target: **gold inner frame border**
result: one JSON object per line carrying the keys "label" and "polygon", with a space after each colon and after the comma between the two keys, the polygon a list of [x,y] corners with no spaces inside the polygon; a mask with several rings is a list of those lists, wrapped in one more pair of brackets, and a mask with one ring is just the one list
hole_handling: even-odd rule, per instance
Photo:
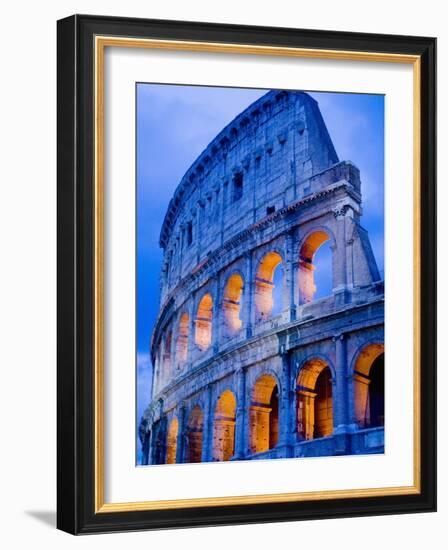
{"label": "gold inner frame border", "polygon": [[[95,241],[94,312],[95,341],[94,352],[95,419],[94,423],[95,453],[94,478],[95,492],[94,505],[95,513],[101,513],[190,508],[215,506],[307,501],[420,494],[421,490],[421,464],[420,380],[421,370],[420,341],[420,283],[421,261],[420,231],[421,221],[420,211],[421,195],[421,92],[421,56],[388,53],[264,46],[207,42],[128,38],[109,36],[96,36],[94,41],[95,71],[95,121],[95,168],[94,181],[95,211],[94,234]],[[414,320],[413,381],[413,462],[413,485],[406,486],[252,495],[185,499],[111,503],[104,503],[104,55],[106,47],[158,49],[196,52],[244,54],[374,62],[403,63],[413,65],[413,223],[414,230],[413,239],[414,258],[413,273]]]}

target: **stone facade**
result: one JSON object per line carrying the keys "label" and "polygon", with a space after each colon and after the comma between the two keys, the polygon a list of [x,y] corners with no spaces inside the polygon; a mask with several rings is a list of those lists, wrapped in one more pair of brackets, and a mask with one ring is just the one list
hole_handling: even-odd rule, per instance
{"label": "stone facade", "polygon": [[[161,298],[159,315],[152,335],[153,397],[139,425],[145,464],[297,457],[384,452],[384,288],[366,232],[361,225],[361,186],[359,170],[349,161],[339,161],[316,101],[304,92],[271,91],[247,108],[219,133],[186,173],[169,204],[159,240],[165,254],[161,274]],[[332,257],[332,291],[329,296],[315,300],[315,255],[322,244],[330,241]],[[279,268],[282,275],[274,293],[274,277]]]}

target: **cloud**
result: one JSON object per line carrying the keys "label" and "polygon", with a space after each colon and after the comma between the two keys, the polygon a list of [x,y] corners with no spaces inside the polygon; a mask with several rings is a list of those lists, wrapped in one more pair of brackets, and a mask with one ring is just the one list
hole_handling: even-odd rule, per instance
{"label": "cloud", "polygon": [[152,364],[149,352],[138,352],[137,357],[137,422],[143,414],[146,407],[150,401],[152,388]]}

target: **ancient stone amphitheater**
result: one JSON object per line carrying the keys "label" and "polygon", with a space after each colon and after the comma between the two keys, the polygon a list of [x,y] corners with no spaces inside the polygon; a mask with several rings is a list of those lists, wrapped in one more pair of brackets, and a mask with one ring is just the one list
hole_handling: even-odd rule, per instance
{"label": "ancient stone amphitheater", "polygon": [[[384,452],[384,285],[378,270],[366,230],[361,225],[361,186],[359,170],[351,162],[339,160],[316,101],[303,92],[270,91],[239,115],[217,135],[182,178],[170,202],[160,234],[160,244],[164,252],[161,280],[160,310],[150,343],[153,368],[152,399],[139,425],[144,464],[179,463],[315,456]],[[317,298],[315,280],[319,247],[329,241],[331,252],[332,289],[327,296]]]}

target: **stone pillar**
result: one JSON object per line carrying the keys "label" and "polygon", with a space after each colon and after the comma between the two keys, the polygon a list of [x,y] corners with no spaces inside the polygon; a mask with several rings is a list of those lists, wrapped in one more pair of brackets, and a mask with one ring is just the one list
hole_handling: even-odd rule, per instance
{"label": "stone pillar", "polygon": [[197,201],[197,222],[198,230],[197,235],[198,243],[198,249],[199,247],[199,239],[202,234],[203,234],[203,228],[205,219],[205,215],[204,210],[205,204],[204,200],[201,196]]}
{"label": "stone pillar", "polygon": [[296,296],[297,278],[296,268],[297,270],[297,262],[295,262],[294,251],[295,246],[294,229],[286,235],[286,253],[285,262],[284,279],[285,283],[283,291],[283,309],[289,312],[289,316],[287,321],[294,321],[296,318],[296,312],[297,304],[295,300]]}
{"label": "stone pillar", "polygon": [[189,325],[188,332],[187,355],[187,362],[191,363],[195,353],[196,348],[195,341],[195,321],[196,311],[197,305],[195,296],[194,295],[189,308]]}
{"label": "stone pillar", "polygon": [[347,216],[346,229],[346,277],[347,285],[350,290],[355,286],[354,273],[354,248],[353,250],[354,240],[353,236],[354,228],[354,221],[353,216]]}
{"label": "stone pillar", "polygon": [[180,226],[180,239],[179,262],[179,271],[182,278],[183,272],[183,263],[186,245],[186,240],[185,235],[186,229],[186,225],[183,221]]}
{"label": "stone pillar", "polygon": [[300,390],[297,397],[298,401],[297,420],[297,424],[298,440],[308,440],[313,439],[314,435],[315,413],[315,398],[317,394],[313,392],[305,390]]}
{"label": "stone pillar", "polygon": [[293,312],[291,315],[291,322],[297,318],[297,310],[299,303],[299,261],[295,255],[291,263],[292,279],[294,283],[291,289],[291,311]]}
{"label": "stone pillar", "polygon": [[155,458],[156,438],[156,434],[155,425],[154,422],[151,426],[151,431],[149,444],[148,461],[149,464],[155,464]]}
{"label": "stone pillar", "polygon": [[221,237],[220,241],[221,246],[223,245],[224,241],[224,226],[225,212],[225,208],[226,192],[228,184],[226,180],[223,180],[222,182],[220,198],[220,213],[219,213],[221,232]]}
{"label": "stone pillar", "polygon": [[256,275],[258,267],[258,261],[254,256],[252,251],[251,273],[250,284],[250,297],[251,301],[250,308],[250,325],[253,331],[255,326],[257,322],[257,307],[256,296],[257,288],[256,279]]}
{"label": "stone pillar", "polygon": [[247,422],[246,384],[246,369],[243,367],[236,372],[237,382],[237,404],[236,417],[235,440],[235,458],[240,459],[245,457],[247,450],[246,428]]}
{"label": "stone pillar", "polygon": [[349,407],[350,419],[354,426],[362,428],[368,427],[370,423],[370,412],[368,402],[370,379],[362,373],[354,372],[353,376],[351,379],[351,387],[349,403]]}
{"label": "stone pillar", "polygon": [[222,301],[223,291],[221,287],[222,283],[222,278],[220,273],[218,273],[216,279],[216,289],[215,296],[213,301],[212,320],[212,326],[211,345],[215,354],[218,350],[221,342],[222,325],[223,323]]}
{"label": "stone pillar", "polygon": [[141,460],[142,465],[146,465],[150,464],[150,455],[151,431],[145,423],[144,433],[140,432],[140,436],[142,452],[142,462]]}
{"label": "stone pillar", "polygon": [[289,352],[286,351],[281,354],[282,365],[281,386],[281,392],[279,396],[279,439],[278,446],[281,446],[285,448],[285,456],[291,456],[291,449],[292,438],[290,430],[291,428],[291,416],[293,412],[293,405],[294,401],[293,396],[293,390],[291,382],[291,357]]}
{"label": "stone pillar", "polygon": [[185,404],[181,403],[178,407],[177,418],[178,416],[178,431],[176,449],[176,463],[184,463],[185,459],[186,435],[186,411]]}
{"label": "stone pillar", "polygon": [[336,242],[332,247],[333,257],[333,292],[335,295],[336,303],[341,305],[349,302],[349,298],[347,286],[348,281],[347,276],[347,247],[347,238],[346,233],[347,217],[347,213],[353,211],[346,205],[341,208],[333,212],[336,220],[335,234]]}
{"label": "stone pillar", "polygon": [[181,241],[180,236],[178,233],[175,237],[175,251],[176,265],[175,269],[176,275],[175,280],[176,278],[176,283],[180,281],[182,277],[181,262],[182,248],[181,250]]}
{"label": "stone pillar", "polygon": [[200,260],[200,256],[199,237],[200,233],[199,232],[198,213],[196,208],[192,207],[190,211],[191,216],[192,232],[192,244],[189,253],[192,257],[194,252],[196,260],[196,264],[198,264]]}
{"label": "stone pillar", "polygon": [[212,446],[213,430],[213,421],[212,398],[212,387],[210,383],[206,388],[203,427],[202,455],[201,462],[207,462],[211,461]]}
{"label": "stone pillar", "polygon": [[265,452],[269,450],[269,429],[271,408],[269,406],[252,404],[250,408],[250,414],[251,418],[250,422],[251,426],[250,441],[250,453],[253,454],[261,452]]}
{"label": "stone pillar", "polygon": [[346,433],[349,429],[350,421],[348,411],[348,373],[346,351],[346,339],[343,333],[334,337],[336,362],[335,366],[336,376],[333,382],[333,417],[334,433]]}
{"label": "stone pillar", "polygon": [[241,316],[244,330],[246,331],[246,337],[249,338],[252,336],[252,326],[253,328],[252,314],[254,299],[254,290],[255,286],[254,281],[253,266],[252,253],[248,251],[245,255],[246,264],[245,269],[244,292],[243,311]]}
{"label": "stone pillar", "polygon": [[213,424],[212,451],[211,461],[229,461],[234,455],[235,433],[235,421],[233,418],[223,417],[217,417],[215,416]]}

